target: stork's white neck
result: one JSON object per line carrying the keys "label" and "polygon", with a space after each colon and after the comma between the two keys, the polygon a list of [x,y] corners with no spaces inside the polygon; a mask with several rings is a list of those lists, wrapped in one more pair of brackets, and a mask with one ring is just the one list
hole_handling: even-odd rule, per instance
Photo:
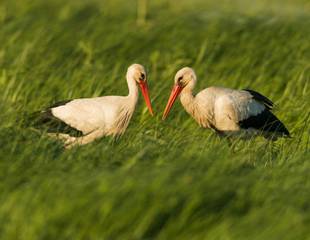
{"label": "stork's white neck", "polygon": [[201,102],[195,95],[194,97],[191,89],[185,89],[181,92],[180,97],[180,99],[183,106],[188,113],[197,121],[199,125],[206,128],[210,128],[210,127],[213,123],[213,116],[211,110],[212,110],[211,99],[207,98],[205,103]]}
{"label": "stork's white neck", "polygon": [[127,76],[127,80],[128,88],[129,92],[128,97],[132,99],[136,102],[138,99],[138,87],[136,82],[132,76],[128,75]]}
{"label": "stork's white neck", "polygon": [[180,96],[180,100],[183,106],[187,112],[193,116],[193,115],[195,111],[196,106],[194,102],[195,102],[195,98],[192,93],[192,90],[190,89],[186,89],[186,88],[181,92]]}
{"label": "stork's white neck", "polygon": [[203,116],[203,114],[199,108],[199,104],[197,103],[196,98],[193,94],[191,89],[186,89],[186,88],[181,92],[180,99],[182,104],[187,112],[197,121],[199,125],[204,127],[208,127],[208,120],[206,120]]}

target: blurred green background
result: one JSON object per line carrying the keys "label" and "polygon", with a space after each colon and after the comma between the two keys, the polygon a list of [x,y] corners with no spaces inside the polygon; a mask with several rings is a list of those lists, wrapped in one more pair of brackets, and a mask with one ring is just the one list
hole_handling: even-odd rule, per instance
{"label": "blurred green background", "polygon": [[[185,239],[310,239],[310,168],[309,137],[310,21],[310,3],[305,0],[238,0],[234,1],[222,0],[160,0],[154,1],[134,0],[66,0],[1,0],[0,5],[0,216],[0,239],[62,239]],[[176,104],[167,120],[161,122],[161,114],[168,97],[176,70],[187,65],[193,67],[198,75],[197,91],[212,85],[236,88],[252,88],[271,98],[277,105],[275,112],[292,133],[293,138],[270,143],[260,138],[246,142],[236,141],[237,152],[233,152],[223,139],[219,139],[209,130],[201,129],[192,118],[188,116],[180,104]],[[57,101],[72,98],[127,94],[125,75],[127,67],[134,62],[144,64],[149,73],[149,85],[156,116],[151,118],[141,99],[126,133],[118,140],[104,138],[85,146],[64,151],[60,143],[30,129],[23,128],[19,123],[24,114],[35,111]]]}

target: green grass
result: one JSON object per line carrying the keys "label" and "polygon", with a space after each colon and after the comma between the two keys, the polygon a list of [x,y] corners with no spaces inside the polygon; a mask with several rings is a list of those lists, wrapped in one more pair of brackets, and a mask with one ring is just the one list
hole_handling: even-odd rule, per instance
{"label": "green grass", "polygon": [[[31,0],[0,1],[0,224],[0,239],[52,239],[130,239],[198,239],[310,239],[310,163],[309,142],[310,14],[310,6],[307,0],[238,1],[210,0],[173,1],[169,0],[150,1],[145,12],[137,13],[136,1]],[[193,66],[198,76],[197,91],[211,85],[239,88],[252,88],[271,98],[277,105],[275,112],[291,132],[293,139],[282,139],[274,144],[259,138],[248,142],[237,141],[238,152],[232,152],[225,140],[217,138],[210,130],[201,129],[186,113],[178,101],[167,121],[161,121],[161,115],[172,85],[175,72],[185,65]],[[26,113],[35,111],[56,101],[78,97],[127,94],[125,75],[127,66],[136,61],[148,68],[151,94],[156,116],[151,118],[141,98],[125,135],[116,141],[104,138],[85,146],[63,151],[61,144],[16,123]]]}

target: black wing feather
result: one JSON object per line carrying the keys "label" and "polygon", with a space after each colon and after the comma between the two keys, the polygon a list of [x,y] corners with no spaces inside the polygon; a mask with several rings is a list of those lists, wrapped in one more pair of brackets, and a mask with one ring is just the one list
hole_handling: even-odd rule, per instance
{"label": "black wing feather", "polygon": [[63,106],[72,101],[72,99],[70,100],[65,100],[57,102],[46,108],[49,109],[57,107],[62,106]]}
{"label": "black wing feather", "polygon": [[259,102],[263,103],[268,110],[271,110],[273,108],[274,104],[272,101],[263,95],[253,90],[247,89],[242,89],[245,91],[249,92],[253,98],[254,99]]}
{"label": "black wing feather", "polygon": [[244,129],[252,128],[263,131],[263,132],[281,134],[279,135],[287,136],[291,135],[285,126],[273,113],[266,108],[264,111],[259,114],[255,116],[252,116],[239,122],[239,126]]}
{"label": "black wing feather", "polygon": [[48,108],[42,111],[37,112],[33,113],[30,117],[31,121],[30,127],[31,126],[38,129],[44,130],[50,133],[63,133],[67,134],[71,136],[78,137],[83,136],[83,132],[65,123],[65,122],[58,118],[53,115],[51,109],[57,107],[65,105],[71,101],[73,100],[67,100],[65,101],[58,102],[52,105]]}

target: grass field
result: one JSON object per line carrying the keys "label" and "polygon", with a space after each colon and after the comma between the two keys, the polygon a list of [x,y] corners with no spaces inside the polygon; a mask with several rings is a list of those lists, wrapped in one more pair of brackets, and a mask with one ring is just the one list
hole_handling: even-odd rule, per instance
{"label": "grass field", "polygon": [[[172,239],[185,240],[216,239],[220,240],[263,239],[310,239],[310,185],[309,120],[310,36],[310,5],[308,0],[260,0],[248,1],[202,0],[180,1],[166,0],[150,1],[145,9],[142,1],[111,0],[107,1],[57,0],[5,0],[0,2],[0,231],[0,239],[37,240],[98,239]],[[236,141],[237,152],[233,152],[223,139],[219,139],[211,131],[202,129],[186,113],[178,101],[168,119],[163,122],[161,116],[172,86],[175,72],[185,65],[193,66],[198,76],[197,90],[213,85],[237,88],[252,88],[271,98],[277,105],[275,112],[291,132],[293,138],[270,143],[260,138],[248,142]],[[125,75],[127,67],[135,62],[145,65],[149,73],[149,86],[156,117],[150,116],[141,97],[132,120],[124,136],[116,141],[104,138],[85,146],[63,151],[61,144],[21,125],[19,120],[27,113],[35,111],[57,101],[71,98],[127,94]]]}

